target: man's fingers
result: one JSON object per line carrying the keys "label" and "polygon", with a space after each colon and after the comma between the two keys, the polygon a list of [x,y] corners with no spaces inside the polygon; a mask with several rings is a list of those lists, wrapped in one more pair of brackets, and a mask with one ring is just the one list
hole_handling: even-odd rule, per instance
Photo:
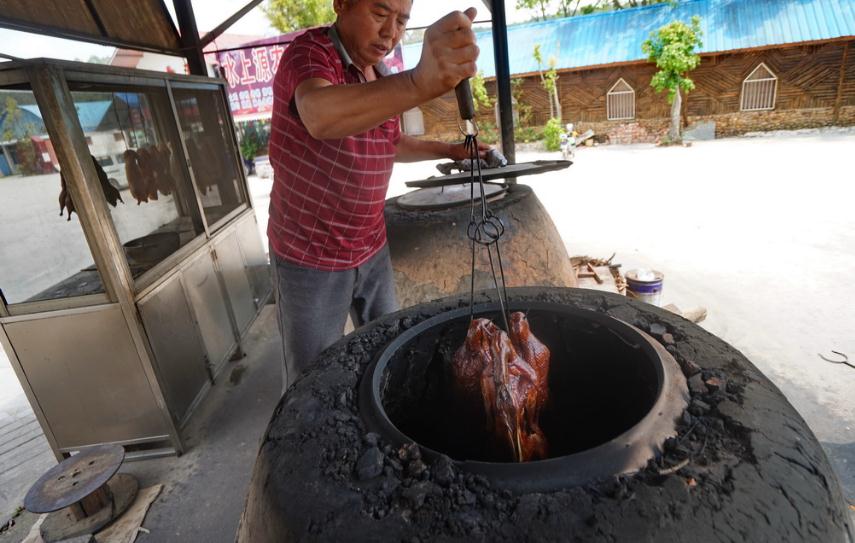
{"label": "man's fingers", "polygon": [[453,49],[445,48],[436,50],[436,54],[442,58],[441,66],[458,66],[476,62],[480,52],[480,48],[476,45],[469,45],[471,46]]}
{"label": "man's fingers", "polygon": [[[448,14],[429,27],[425,35],[425,47],[422,53],[422,58],[417,68],[420,76],[426,71],[439,84],[432,94],[439,95],[463,80],[474,76],[477,69],[475,63],[480,51],[471,25],[477,13],[473,7],[464,11],[456,11]],[[425,87],[432,87],[431,81],[421,76],[420,81]]]}
{"label": "man's fingers", "polygon": [[464,47],[454,49],[449,52],[449,55],[453,63],[457,64],[461,64],[469,62],[473,62],[477,60],[481,49],[476,45],[472,44]]}
{"label": "man's fingers", "polygon": [[477,67],[475,62],[467,62],[469,63],[458,64],[456,71],[459,76],[461,81],[464,79],[470,78],[475,76],[477,72]]}
{"label": "man's fingers", "polygon": [[476,37],[473,31],[471,29],[467,30],[459,30],[455,32],[445,34],[448,45],[453,48],[458,48],[477,43]]}
{"label": "man's fingers", "polygon": [[469,8],[466,13],[459,11],[452,12],[440,19],[432,26],[441,32],[454,32],[463,29],[470,29],[473,18],[470,18],[468,14],[471,9],[474,13],[474,8]]}

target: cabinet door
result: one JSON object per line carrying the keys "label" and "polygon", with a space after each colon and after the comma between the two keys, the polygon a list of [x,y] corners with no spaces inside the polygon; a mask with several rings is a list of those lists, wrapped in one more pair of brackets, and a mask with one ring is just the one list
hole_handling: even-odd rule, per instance
{"label": "cabinet door", "polygon": [[194,313],[211,364],[216,374],[236,346],[235,336],[232,327],[226,303],[214,267],[211,255],[206,252],[182,272],[184,285]]}
{"label": "cabinet door", "polygon": [[241,251],[243,255],[249,279],[253,290],[253,294],[257,305],[267,298],[271,289],[271,271],[268,258],[262,243],[262,238],[254,214],[242,220],[236,231]]}
{"label": "cabinet door", "polygon": [[139,307],[143,322],[155,357],[155,361],[169,408],[174,421],[178,424],[182,423],[208,381],[207,357],[196,323],[186,298],[179,275],[176,275],[151,295],[140,301]]}
{"label": "cabinet door", "polygon": [[4,324],[8,337],[60,449],[67,450],[100,443],[161,439],[168,439],[169,431],[166,420],[161,412],[119,305],[107,305],[83,311]]}
{"label": "cabinet door", "polygon": [[246,330],[256,314],[256,306],[252,289],[250,285],[243,259],[238,243],[236,234],[232,232],[217,242],[215,249],[220,270],[222,274],[235,317],[238,329],[241,333]]}

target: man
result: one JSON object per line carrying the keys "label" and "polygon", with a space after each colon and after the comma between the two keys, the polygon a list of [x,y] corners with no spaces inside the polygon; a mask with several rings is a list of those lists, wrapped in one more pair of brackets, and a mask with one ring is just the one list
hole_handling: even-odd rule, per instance
{"label": "man", "polygon": [[283,340],[285,389],[326,348],[341,336],[349,311],[356,327],[397,309],[383,214],[384,203],[393,162],[448,158],[456,160],[468,158],[463,145],[419,140],[401,134],[398,114],[452,90],[462,80],[475,75],[478,51],[471,25],[476,9],[451,13],[427,29],[421,58],[416,68],[394,75],[386,74],[382,61],[403,37],[413,0],[334,0],[337,20],[333,26],[309,30],[291,44],[275,78],[270,154],[274,175],[268,231],[275,281],[279,325]]}

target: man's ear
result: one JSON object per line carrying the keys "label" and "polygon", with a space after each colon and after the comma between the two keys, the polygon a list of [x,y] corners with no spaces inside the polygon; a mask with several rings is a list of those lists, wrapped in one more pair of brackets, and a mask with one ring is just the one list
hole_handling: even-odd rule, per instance
{"label": "man's ear", "polygon": [[337,15],[340,15],[353,3],[352,0],[334,0],[333,5],[334,10]]}

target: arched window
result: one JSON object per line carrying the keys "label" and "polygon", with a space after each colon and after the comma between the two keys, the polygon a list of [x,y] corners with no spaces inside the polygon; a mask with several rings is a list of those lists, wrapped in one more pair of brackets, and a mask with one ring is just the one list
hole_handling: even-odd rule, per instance
{"label": "arched window", "polygon": [[763,62],[755,68],[743,82],[741,98],[741,111],[753,111],[772,110],[775,106],[778,79]]}
{"label": "arched window", "polygon": [[635,115],[635,90],[621,78],[610,89],[607,94],[607,116],[608,120],[615,120],[634,119]]}

